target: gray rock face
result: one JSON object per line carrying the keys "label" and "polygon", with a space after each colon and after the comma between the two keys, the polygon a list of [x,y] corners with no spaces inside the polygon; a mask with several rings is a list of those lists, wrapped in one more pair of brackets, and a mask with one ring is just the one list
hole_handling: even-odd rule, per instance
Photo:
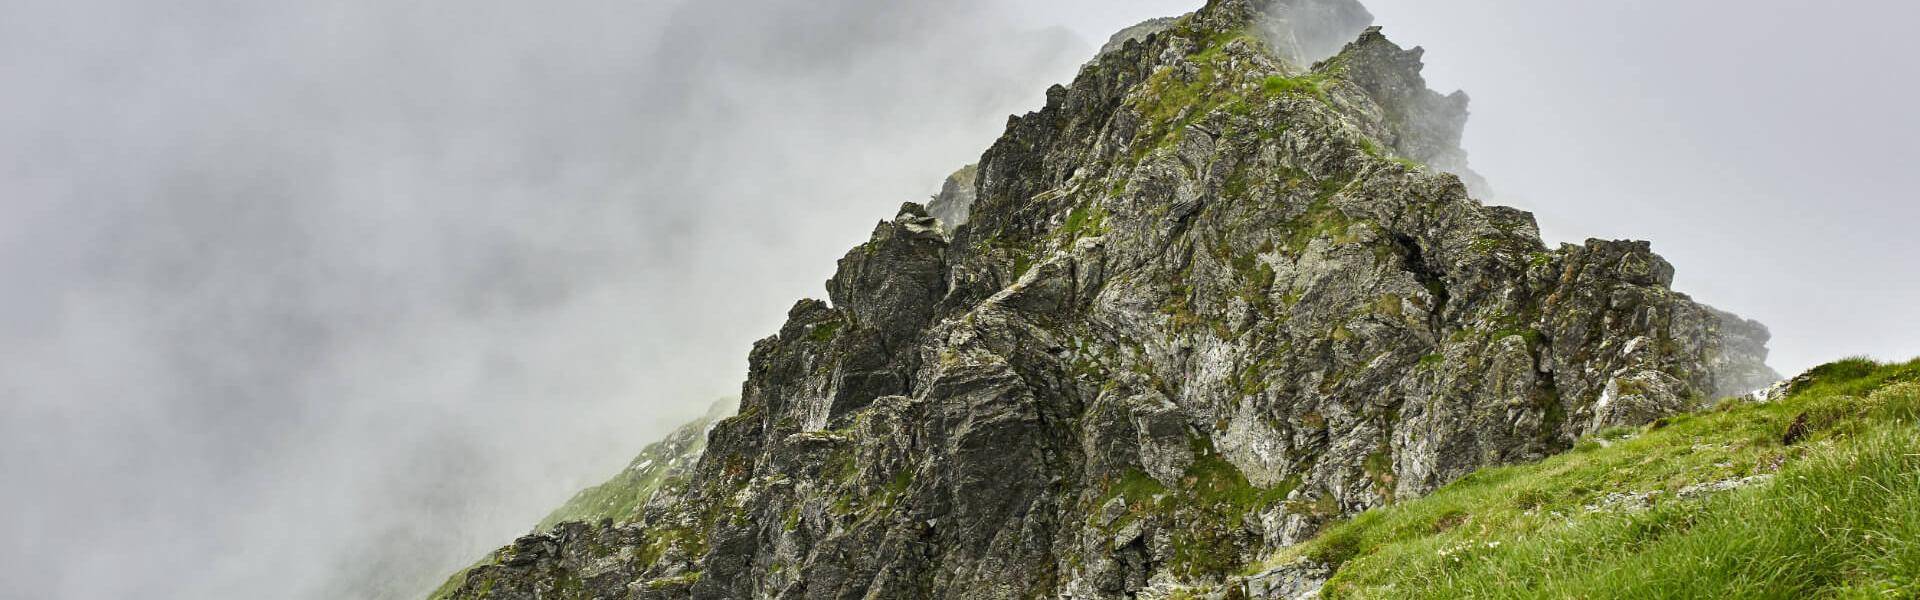
{"label": "gray rock face", "polygon": [[[1455,159],[1466,99],[1426,91],[1417,58],[1372,30],[1311,70],[1266,40],[1273,10],[1321,3],[1220,1],[1089,63],[1071,86],[1051,88],[1045,108],[1016,118],[980,162],[970,192],[943,193],[929,209],[910,204],[841,261],[826,302],[800,301],[779,334],[755,344],[738,416],[718,422],[685,485],[656,492],[634,524],[571,525],[521,541],[452,594],[463,598],[643,598],[1138,598],[1197,588],[1212,598],[1309,594],[1327,574],[1311,564],[1240,578],[1247,565],[1345,515],[1427,492],[1484,466],[1543,458],[1596,428],[1642,422],[1765,382],[1765,328],[1698,304],[1669,288],[1674,270],[1643,242],[1599,241],[1547,249],[1530,214],[1474,202],[1460,178],[1432,165]],[[1322,16],[1344,23],[1359,17],[1336,10]]]}

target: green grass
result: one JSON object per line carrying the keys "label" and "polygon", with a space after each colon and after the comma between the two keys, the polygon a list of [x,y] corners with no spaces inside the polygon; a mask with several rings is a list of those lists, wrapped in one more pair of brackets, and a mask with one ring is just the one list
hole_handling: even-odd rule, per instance
{"label": "green grass", "polygon": [[1134,155],[1136,161],[1153,149],[1177,141],[1181,130],[1220,108],[1234,105],[1246,101],[1242,95],[1215,91],[1216,80],[1222,76],[1223,48],[1232,38],[1222,38],[1188,58],[1200,68],[1198,74],[1190,81],[1181,80],[1172,70],[1162,70],[1149,77],[1144,86],[1147,92],[1136,100],[1147,124]]}
{"label": "green grass", "polygon": [[468,573],[472,571],[473,566],[456,572],[427,596],[428,600],[444,600],[452,597],[466,581]]}
{"label": "green grass", "polygon": [[[546,530],[562,522],[575,521],[594,522],[608,519],[619,522],[635,520],[646,503],[658,489],[672,483],[671,465],[677,460],[688,463],[697,459],[706,442],[705,430],[715,417],[711,414],[679,428],[665,440],[648,446],[626,468],[606,482],[579,492],[560,508],[551,513],[538,524],[537,529]],[[830,325],[837,330],[839,322],[815,326],[812,334],[818,338],[820,331]]]}
{"label": "green grass", "polygon": [[1290,223],[1281,244],[1290,256],[1301,256],[1315,239],[1332,238],[1337,243],[1348,240],[1344,237],[1355,222],[1328,200],[1341,189],[1335,183],[1324,183],[1322,197],[1314,202],[1303,216]]}
{"label": "green grass", "polygon": [[[1426,497],[1362,514],[1272,558],[1266,564],[1283,564],[1303,558],[1340,566],[1323,593],[1330,598],[1913,598],[1920,592],[1920,361],[1887,365],[1852,359],[1810,371],[1784,400],[1762,404],[1729,400],[1709,412],[1672,417],[1645,428],[1607,430],[1579,443],[1573,451],[1535,464],[1484,469]],[[1680,497],[1689,486],[1771,474],[1738,489]],[[1782,433],[1802,414],[1808,417],[1812,435],[1791,447],[1782,445]],[[1652,506],[1610,503],[1609,493],[1651,493]]]}
{"label": "green grass", "polygon": [[1069,245],[1083,237],[1095,237],[1106,235],[1109,231],[1106,221],[1109,215],[1108,211],[1104,208],[1096,206],[1083,206],[1075,208],[1070,212],[1066,221],[1059,231],[1059,235],[1065,240],[1065,245]]}
{"label": "green grass", "polygon": [[1311,96],[1323,102],[1331,102],[1325,88],[1331,81],[1331,77],[1324,74],[1307,74],[1293,77],[1279,76],[1270,76],[1262,81],[1262,88],[1268,95],[1306,95]]}
{"label": "green grass", "polygon": [[838,334],[845,322],[836,320],[814,325],[809,329],[808,335],[811,340],[822,343],[831,342]]}

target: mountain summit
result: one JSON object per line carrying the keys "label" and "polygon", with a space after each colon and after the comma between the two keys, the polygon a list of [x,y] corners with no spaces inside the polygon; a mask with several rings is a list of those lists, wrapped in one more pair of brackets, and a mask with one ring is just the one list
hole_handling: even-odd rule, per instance
{"label": "mountain summit", "polygon": [[1012,118],[1003,136],[926,207],[909,203],[840,261],[825,301],[799,301],[778,334],[754,345],[737,415],[713,423],[702,444],[680,439],[621,477],[646,482],[645,498],[626,498],[591,522],[569,522],[521,539],[448,583],[439,595],[452,598],[1123,599],[1193,587],[1218,597],[1288,597],[1290,582],[1247,583],[1247,568],[1348,515],[1423,495],[1486,466],[1545,459],[1597,430],[1644,424],[1771,384],[1763,326],[1695,302],[1670,288],[1675,269],[1642,242],[1601,241],[1547,248],[1530,214],[1473,200],[1483,189],[1459,145],[1469,99],[1427,89],[1419,50],[1391,43],[1355,1],[1215,0],[1193,14],[1129,29],[1036,112]]}

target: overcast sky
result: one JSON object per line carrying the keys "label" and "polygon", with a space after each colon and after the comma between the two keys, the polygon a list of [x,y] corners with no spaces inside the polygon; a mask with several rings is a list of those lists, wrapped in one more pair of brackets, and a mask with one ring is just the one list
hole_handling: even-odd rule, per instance
{"label": "overcast sky", "polygon": [[[1193,9],[1199,1],[938,2],[779,0],[721,3],[570,0],[282,1],[0,0],[0,415],[0,598],[401,598],[516,535],[579,487],[609,475],[645,443],[739,387],[750,342],[774,331],[794,299],[819,295],[835,260],[903,201],[925,199],[946,173],[975,159],[1013,113],[1032,109],[1116,28]],[[1789,373],[1840,355],[1920,356],[1918,116],[1910,108],[1920,63],[1902,40],[1920,5],[1898,0],[1606,2],[1374,0],[1368,4],[1397,42],[1426,46],[1434,85],[1474,96],[1467,147],[1504,202],[1536,212],[1551,239],[1646,238],[1678,267],[1680,289],[1773,327],[1776,368]]]}

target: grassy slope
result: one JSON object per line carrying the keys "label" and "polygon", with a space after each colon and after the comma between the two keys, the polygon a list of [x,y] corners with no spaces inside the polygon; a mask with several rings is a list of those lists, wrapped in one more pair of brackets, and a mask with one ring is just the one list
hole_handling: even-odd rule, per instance
{"label": "grassy slope", "polygon": [[535,529],[545,530],[563,522],[573,521],[594,522],[605,520],[624,522],[635,520],[648,499],[680,468],[687,467],[698,459],[706,444],[706,427],[716,419],[713,413],[680,427],[664,440],[648,446],[621,472],[606,482],[580,492],[541,521]]}
{"label": "grassy slope", "polygon": [[[1729,400],[1710,411],[1671,418],[1647,428],[1604,432],[1565,454],[1535,464],[1485,469],[1424,498],[1365,513],[1273,558],[1268,564],[1283,564],[1304,558],[1341,565],[1324,592],[1326,598],[1920,598],[1920,360],[1894,366],[1850,359],[1818,368],[1796,382],[1787,398],[1766,404]],[[1735,490],[1681,497],[1687,486],[1772,474]],[[1810,435],[1790,447],[1781,439],[1797,417],[1805,414]],[[1650,503],[1617,500],[1620,492],[1655,492]]]}

